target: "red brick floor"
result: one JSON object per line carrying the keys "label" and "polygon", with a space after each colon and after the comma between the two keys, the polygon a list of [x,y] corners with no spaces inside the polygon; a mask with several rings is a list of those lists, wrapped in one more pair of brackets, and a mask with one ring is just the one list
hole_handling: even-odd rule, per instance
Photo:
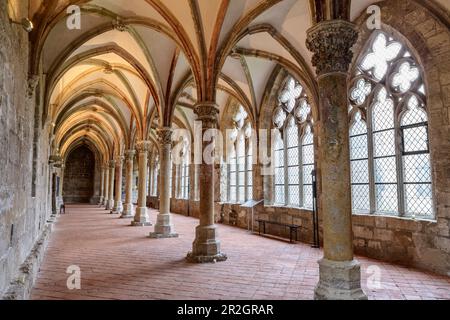
{"label": "red brick floor", "polygon": [[[130,220],[122,220],[95,206],[68,206],[67,213],[58,219],[40,272],[32,293],[32,299],[309,299],[313,298],[313,291],[318,279],[318,266],[316,261],[322,256],[322,252],[305,244],[293,244],[250,234],[243,230],[223,225],[219,226],[222,249],[228,256],[228,261],[215,264],[190,264],[183,259],[191,247],[197,220],[174,214],[174,222],[181,237],[174,239],[151,239],[146,237],[153,227],[129,227]],[[371,299],[450,299],[450,278],[365,258],[357,257],[362,265],[362,287]],[[81,268],[81,290],[68,290],[66,284],[69,275],[65,270],[73,264]],[[381,273],[381,284],[378,289],[368,289],[368,278],[378,266]],[[151,217],[155,222],[156,211],[151,210]]]}

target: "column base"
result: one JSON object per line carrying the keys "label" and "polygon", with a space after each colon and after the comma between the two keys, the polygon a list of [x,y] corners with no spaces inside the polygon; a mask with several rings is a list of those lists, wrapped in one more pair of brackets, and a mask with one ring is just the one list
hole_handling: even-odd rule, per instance
{"label": "column base", "polygon": [[131,226],[151,226],[153,225],[150,220],[147,212],[147,208],[145,207],[140,207],[136,209],[136,214],[134,217],[134,221],[132,221]]}
{"label": "column base", "polygon": [[134,206],[131,204],[125,204],[123,210],[122,214],[120,218],[126,219],[129,218],[134,218],[135,215],[133,211],[134,211]]}
{"label": "column base", "polygon": [[227,256],[226,255],[221,253],[216,255],[210,256],[203,256],[195,255],[191,252],[190,251],[187,255],[186,260],[191,263],[211,263],[222,262],[227,260]]}
{"label": "column base", "polygon": [[151,232],[148,237],[154,239],[174,238],[178,238],[180,236],[176,233],[163,233]]}
{"label": "column base", "polygon": [[108,200],[106,207],[106,210],[110,210],[111,211],[113,209],[114,205],[114,200]]}
{"label": "column base", "polygon": [[100,207],[102,205],[104,201],[104,197],[100,197],[98,204]]}
{"label": "column base", "polygon": [[157,219],[157,221],[154,228],[154,232],[149,235],[150,238],[174,238],[178,237],[178,233],[174,232],[174,228],[172,223],[171,214],[158,214]]}
{"label": "column base", "polygon": [[361,288],[361,274],[359,262],[357,260],[347,261],[332,261],[324,258],[319,261],[319,269],[320,279],[318,285],[316,286],[314,298],[316,300],[367,300],[367,297]]}
{"label": "column base", "polygon": [[115,203],[111,213],[114,214],[121,214],[123,210],[123,207],[122,202],[117,202],[119,203]]}
{"label": "column base", "polygon": [[192,252],[188,252],[187,259],[189,262],[202,263],[212,263],[219,262],[227,260],[227,256],[220,252],[220,241],[218,240],[217,227],[214,225],[210,225],[206,226],[198,226],[196,229],[196,238],[193,243],[193,248]]}

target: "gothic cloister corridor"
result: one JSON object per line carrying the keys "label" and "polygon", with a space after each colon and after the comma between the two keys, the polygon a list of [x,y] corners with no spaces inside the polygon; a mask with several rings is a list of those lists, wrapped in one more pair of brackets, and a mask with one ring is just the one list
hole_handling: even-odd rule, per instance
{"label": "gothic cloister corridor", "polygon": [[0,303],[42,303],[46,300],[142,300],[149,305],[184,300],[199,304],[235,300],[270,303],[280,300],[298,310],[299,300],[445,300],[450,303],[450,0],[0,0]]}
{"label": "gothic cloister corridor", "polygon": [[[318,279],[317,261],[323,252],[301,243],[293,244],[282,241],[249,234],[246,230],[220,225],[219,230],[224,250],[230,255],[226,263],[208,264],[189,264],[184,257],[194,237],[196,219],[174,214],[174,223],[180,238],[161,240],[146,237],[153,227],[138,229],[129,226],[129,221],[107,213],[102,207],[85,205],[72,205],[67,207],[67,213],[58,219],[31,298],[38,299],[163,299],[189,300],[193,299],[250,300],[311,299]],[[450,299],[450,278],[362,257],[358,257],[362,267],[362,287],[370,299],[409,299],[413,300],[430,299]],[[81,290],[69,290],[66,283],[69,275],[65,272],[69,265],[78,265],[81,270]],[[367,268],[374,265],[381,269],[381,287],[377,289],[367,289]],[[156,210],[150,210],[151,219],[156,217]]]}

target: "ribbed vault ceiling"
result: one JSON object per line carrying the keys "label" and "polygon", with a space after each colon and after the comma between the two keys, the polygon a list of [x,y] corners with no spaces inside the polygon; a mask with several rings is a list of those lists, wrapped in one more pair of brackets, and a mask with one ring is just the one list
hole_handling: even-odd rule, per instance
{"label": "ribbed vault ceiling", "polygon": [[[311,97],[315,97],[314,69],[311,64],[311,54],[306,48],[306,30],[313,25],[309,0],[85,0],[71,1],[56,0],[52,1],[34,1],[30,8],[36,28],[32,36],[33,46],[32,69],[37,74],[39,69],[46,75],[45,114],[55,126],[55,141],[62,155],[83,139],[96,146],[106,158],[132,147],[135,141],[144,139],[156,141],[155,130],[158,126],[174,126],[192,129],[194,120],[193,106],[200,100],[207,101],[215,100],[223,112],[227,105],[235,101],[243,105],[254,120],[258,118],[265,92],[276,68],[281,65],[300,80],[309,88]],[[82,10],[80,30],[68,30],[66,9],[69,4],[78,4]],[[357,18],[373,0],[352,1],[351,19]],[[443,5],[449,6],[448,1],[441,1]]]}

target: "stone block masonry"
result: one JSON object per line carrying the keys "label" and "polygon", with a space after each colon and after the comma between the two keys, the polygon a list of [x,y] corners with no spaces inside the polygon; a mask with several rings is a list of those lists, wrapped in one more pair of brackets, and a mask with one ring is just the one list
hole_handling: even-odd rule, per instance
{"label": "stone block masonry", "polygon": [[[0,299],[8,290],[10,297],[27,299],[34,277],[34,271],[30,271],[24,278],[23,267],[32,260],[33,270],[37,270],[42,252],[39,244],[48,232],[47,220],[51,213],[51,206],[49,188],[51,172],[48,164],[49,146],[48,140],[50,127],[48,125],[42,126],[41,116],[43,109],[41,104],[36,105],[36,101],[43,101],[27,93],[29,80],[28,72],[29,50],[29,42],[28,35],[20,25],[10,23],[8,15],[7,1],[0,1],[0,164]],[[28,12],[28,1],[18,1],[13,4],[16,13]],[[10,291],[12,282],[18,279],[24,279],[22,286],[16,287],[18,292]],[[36,91],[40,92],[42,88],[38,86]]]}

